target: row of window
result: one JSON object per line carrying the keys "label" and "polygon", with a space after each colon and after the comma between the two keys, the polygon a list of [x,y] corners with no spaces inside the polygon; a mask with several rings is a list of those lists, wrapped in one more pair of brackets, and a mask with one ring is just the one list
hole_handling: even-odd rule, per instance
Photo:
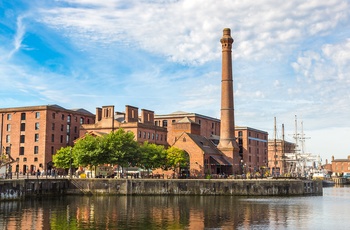
{"label": "row of window", "polygon": [[[168,120],[164,120],[161,122],[162,126],[163,127],[167,127],[168,125]],[[161,121],[155,121],[155,126],[159,126],[160,122]],[[212,122],[211,127],[213,129],[215,128],[215,124],[216,123]],[[177,120],[172,120],[172,124],[174,124],[176,121]],[[201,126],[201,120],[198,120],[198,122]]]}
{"label": "row of window", "polygon": [[[266,157],[264,158],[265,160],[262,162],[260,162],[260,160],[259,156],[256,156],[256,163],[265,163],[266,162]],[[248,156],[248,162],[252,162],[252,156]]]}
{"label": "row of window", "polygon": [[[20,147],[19,155],[24,155],[25,153],[25,147],[21,146],[23,147]],[[33,153],[35,154],[39,154],[39,146],[34,146],[34,148]],[[6,154],[10,154],[11,152],[11,147],[9,146],[7,146],[5,150],[6,152]],[[55,154],[54,149],[53,145],[52,147],[51,145],[51,153],[52,155]]]}
{"label": "row of window", "polygon": [[[20,135],[20,143],[25,143],[25,135]],[[6,143],[11,143],[11,137],[10,135],[6,135]],[[34,140],[35,142],[39,142],[39,134],[35,134],[34,136]],[[66,135],[66,143],[69,143],[70,139],[70,135]],[[55,140],[55,136],[53,133],[51,136],[51,142],[54,142]],[[60,143],[63,143],[64,139],[63,140],[63,135],[61,135],[60,138]]]}
{"label": "row of window", "polygon": [[[162,135],[152,133],[152,134],[149,132],[145,133],[147,132],[143,132],[139,131],[138,136],[140,138],[146,139],[159,140],[160,137],[160,141],[163,141],[163,134],[160,134]],[[166,140],[166,135],[164,135],[164,140]]]}
{"label": "row of window", "polygon": [[[26,113],[21,113],[21,121],[27,120],[26,119]],[[35,118],[38,119],[40,118],[40,112],[35,112]],[[7,120],[12,120],[12,114],[7,114]],[[71,115],[68,115],[67,118],[67,122],[70,123],[71,121]],[[80,124],[84,124],[84,117],[81,117],[80,120]],[[52,114],[52,118],[54,119],[56,118],[56,114],[54,111]],[[61,119],[63,120],[65,119],[65,115],[63,114],[61,114]],[[74,116],[75,120],[76,123],[78,121],[78,117]],[[90,119],[87,119],[87,123],[89,124],[90,123]]]}
{"label": "row of window", "polygon": [[[21,123],[20,127],[20,131],[23,132],[26,130],[26,123]],[[34,130],[38,130],[40,129],[40,125],[39,122],[36,122],[34,128]],[[7,132],[10,132],[11,130],[11,124],[7,124],[6,129]],[[67,126],[67,133],[69,133],[71,128],[71,126],[69,123]],[[74,133],[77,133],[78,131],[78,129],[76,125],[74,128]],[[52,123],[52,130],[55,130],[55,123]],[[64,126],[65,125],[61,124],[61,131],[64,131]]]}

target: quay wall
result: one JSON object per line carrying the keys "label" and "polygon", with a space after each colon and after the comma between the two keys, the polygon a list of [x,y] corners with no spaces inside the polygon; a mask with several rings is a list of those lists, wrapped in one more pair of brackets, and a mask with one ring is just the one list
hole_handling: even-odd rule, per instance
{"label": "quay wall", "polygon": [[0,200],[22,199],[29,196],[64,195],[216,195],[251,196],[292,196],[323,195],[322,181],[290,179],[254,179],[250,180],[216,179],[123,179],[63,179],[30,179],[0,180]]}

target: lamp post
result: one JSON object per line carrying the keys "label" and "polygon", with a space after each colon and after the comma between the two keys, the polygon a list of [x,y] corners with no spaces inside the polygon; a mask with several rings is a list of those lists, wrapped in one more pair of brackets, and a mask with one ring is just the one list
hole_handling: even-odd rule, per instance
{"label": "lamp post", "polygon": [[69,176],[71,180],[72,177],[72,147],[70,147],[70,175]]}
{"label": "lamp post", "polygon": [[16,163],[16,169],[17,179],[19,179],[19,158],[17,158],[16,161],[17,165]]}

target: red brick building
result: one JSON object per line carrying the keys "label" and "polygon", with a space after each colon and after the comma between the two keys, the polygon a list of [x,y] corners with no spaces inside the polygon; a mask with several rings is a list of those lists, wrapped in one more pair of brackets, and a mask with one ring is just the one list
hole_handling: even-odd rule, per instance
{"label": "red brick building", "polygon": [[49,170],[52,166],[52,155],[62,147],[73,146],[73,141],[79,137],[80,125],[86,123],[94,123],[94,115],[83,109],[66,109],[57,105],[45,105],[43,106],[35,106],[12,108],[6,108],[0,109],[0,138],[1,154],[9,154],[17,162],[12,165],[12,172],[33,172],[38,169],[43,170]]}
{"label": "red brick building", "polygon": [[332,158],[332,162],[331,160],[332,170],[330,170],[334,173],[337,173],[339,175],[345,172],[350,172],[350,157],[349,155],[347,159],[335,159],[333,155]]}
{"label": "red brick building", "polygon": [[101,108],[96,108],[96,114],[95,123],[83,124],[80,131],[80,136],[82,136],[89,132],[92,132],[106,134],[119,129],[119,128],[123,128],[127,132],[133,132],[135,136],[136,141],[140,143],[147,141],[151,143],[168,146],[167,141],[167,129],[163,127],[156,126],[154,119],[154,112],[150,110],[142,109],[139,117],[139,111],[137,107],[126,105],[125,108],[125,112],[114,112],[114,106],[104,106]]}
{"label": "red brick building", "polygon": [[239,153],[241,157],[241,165],[242,169],[245,173],[249,172],[252,173],[260,171],[263,168],[267,168],[268,156],[268,133],[264,131],[248,127],[244,127],[236,126],[235,129],[237,141],[239,148]]}
{"label": "red brick building", "polygon": [[295,167],[295,163],[289,162],[288,163],[288,158],[284,155],[286,154],[290,155],[296,152],[296,147],[295,143],[293,143],[279,139],[273,140],[272,139],[268,141],[268,167],[270,170],[271,175],[283,175],[287,173],[289,173],[295,170],[293,167]]}
{"label": "red brick building", "polygon": [[[173,113],[164,115],[155,115],[154,117],[155,125],[162,127],[167,128],[168,133],[167,140],[170,145],[171,145],[175,142],[177,137],[183,133],[181,132],[187,132],[200,135],[206,138],[211,138],[214,136],[220,136],[220,119],[210,117],[195,113],[191,113],[180,111],[178,111]],[[188,124],[188,122],[192,124],[188,128],[184,128],[180,126],[187,126],[184,124]]]}

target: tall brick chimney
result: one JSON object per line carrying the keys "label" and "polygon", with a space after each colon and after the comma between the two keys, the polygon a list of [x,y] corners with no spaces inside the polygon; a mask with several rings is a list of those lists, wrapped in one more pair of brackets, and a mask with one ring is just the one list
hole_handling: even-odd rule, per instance
{"label": "tall brick chimney", "polygon": [[220,134],[220,138],[218,148],[224,154],[228,157],[233,166],[232,173],[238,172],[240,159],[239,158],[239,148],[235,136],[234,108],[234,97],[232,71],[232,49],[233,39],[231,36],[231,31],[228,27],[223,30],[223,36],[220,41],[222,45],[222,73],[221,96],[221,117]]}

